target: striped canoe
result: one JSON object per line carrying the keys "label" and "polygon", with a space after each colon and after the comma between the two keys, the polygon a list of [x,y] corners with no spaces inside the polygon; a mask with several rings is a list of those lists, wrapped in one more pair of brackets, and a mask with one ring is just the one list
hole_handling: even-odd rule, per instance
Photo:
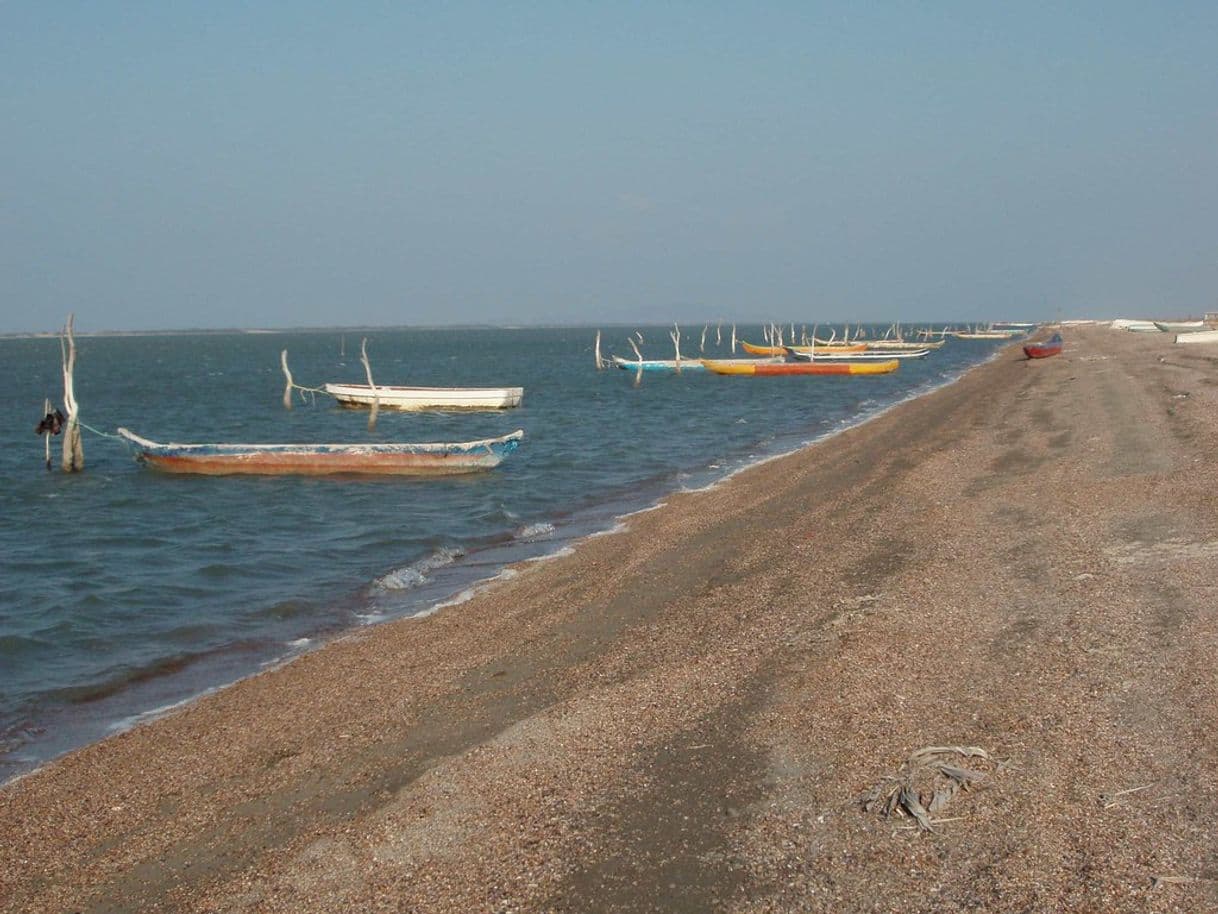
{"label": "striped canoe", "polygon": [[844,362],[840,361],[818,362],[794,362],[743,364],[718,360],[703,360],[705,367],[716,374],[744,376],[814,375],[875,375],[891,373],[897,369],[899,362],[893,359],[886,361],[864,362]]}

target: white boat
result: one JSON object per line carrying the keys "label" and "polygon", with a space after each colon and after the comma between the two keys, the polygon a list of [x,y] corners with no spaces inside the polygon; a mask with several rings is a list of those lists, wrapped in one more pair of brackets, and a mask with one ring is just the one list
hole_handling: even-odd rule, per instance
{"label": "white boat", "polygon": [[1112,329],[1124,330],[1134,332],[1159,332],[1159,328],[1155,326],[1154,322],[1149,320],[1135,319],[1115,319],[1109,324]]}
{"label": "white boat", "polygon": [[1170,333],[1179,333],[1183,334],[1201,331],[1207,329],[1204,321],[1200,320],[1193,321],[1155,321],[1154,324],[1160,331]]}
{"label": "white boat", "polygon": [[1218,329],[1213,329],[1194,332],[1184,333],[1177,335],[1175,342],[1179,344],[1214,344],[1218,343]]}
{"label": "white boat", "polygon": [[929,350],[943,348],[945,340],[932,341],[926,340],[911,341],[892,339],[866,340],[867,351],[875,351],[892,352]]}
{"label": "white boat", "polygon": [[366,384],[344,384],[326,383],[323,388],[341,405],[351,408],[370,408],[378,399],[380,408],[402,410],[484,410],[514,408],[520,405],[523,395],[523,387],[493,388],[447,388],[392,386],[376,385],[375,392]]}

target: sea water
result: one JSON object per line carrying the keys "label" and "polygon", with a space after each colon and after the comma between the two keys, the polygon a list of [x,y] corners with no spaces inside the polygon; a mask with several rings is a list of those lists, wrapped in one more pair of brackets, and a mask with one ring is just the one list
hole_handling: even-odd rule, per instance
{"label": "sea water", "polygon": [[[457,612],[476,584],[500,574],[508,563],[560,554],[588,535],[619,529],[629,513],[657,504],[668,492],[703,487],[756,462],[847,427],[897,402],[940,386],[994,353],[1001,343],[953,341],[923,360],[904,360],[896,374],[873,377],[726,378],[702,371],[636,376],[618,369],[594,370],[593,328],[495,329],[485,328],[87,336],[79,339],[75,389],[85,425],[110,435],[118,425],[161,442],[378,442],[467,441],[525,429],[522,447],[494,471],[448,478],[202,477],[167,475],[139,466],[125,443],[85,430],[85,472],[61,473],[44,467],[42,441],[34,433],[46,397],[61,401],[60,343],[54,338],[0,339],[8,392],[0,412],[0,782],[71,749],[299,653],[354,627],[431,611]],[[296,383],[365,382],[358,349],[364,336],[376,382],[425,386],[523,386],[523,406],[514,410],[468,413],[382,411],[374,432],[367,429],[368,412],[341,409],[329,397],[296,395],[293,410],[284,410],[280,351],[286,348]],[[670,357],[667,328],[640,328],[645,357]],[[607,330],[602,349],[630,357],[626,327]],[[719,346],[710,328],[707,355],[729,356],[726,327]],[[699,352],[700,331],[681,342],[686,356]]]}

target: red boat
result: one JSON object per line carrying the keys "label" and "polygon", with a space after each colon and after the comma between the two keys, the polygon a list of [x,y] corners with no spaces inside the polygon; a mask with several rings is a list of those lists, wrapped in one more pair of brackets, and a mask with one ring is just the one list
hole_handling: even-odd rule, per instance
{"label": "red boat", "polygon": [[1039,359],[1059,355],[1062,350],[1062,339],[1060,333],[1055,333],[1051,338],[1044,342],[1025,345],[1023,349],[1028,359]]}

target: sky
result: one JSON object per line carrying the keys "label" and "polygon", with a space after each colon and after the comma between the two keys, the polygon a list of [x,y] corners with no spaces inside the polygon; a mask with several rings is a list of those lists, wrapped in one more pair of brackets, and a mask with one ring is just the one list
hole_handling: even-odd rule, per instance
{"label": "sky", "polygon": [[796,2],[298,2],[4,0],[0,11],[0,333],[55,330],[73,310],[80,330],[446,324],[602,324],[635,322],[1048,319],[1058,317],[1191,315],[1218,308],[1218,3]]}

